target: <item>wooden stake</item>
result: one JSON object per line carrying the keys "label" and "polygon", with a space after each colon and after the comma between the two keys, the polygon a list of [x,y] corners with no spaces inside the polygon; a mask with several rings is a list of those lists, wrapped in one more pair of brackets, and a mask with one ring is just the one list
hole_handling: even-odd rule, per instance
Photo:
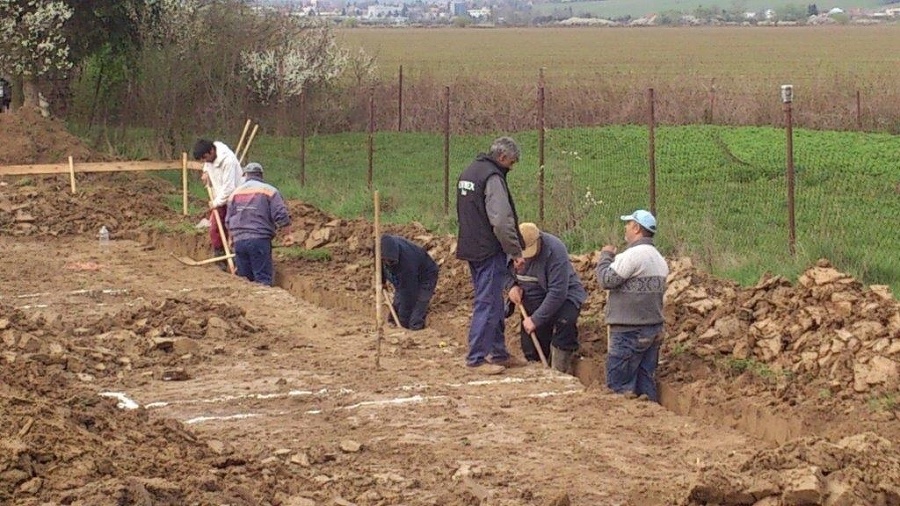
{"label": "wooden stake", "polygon": [[382,316],[382,296],[383,292],[382,265],[382,253],[380,245],[380,213],[379,192],[376,190],[373,195],[374,203],[374,237],[375,259],[375,284],[376,306],[375,320],[376,344],[376,369],[380,369],[380,365],[381,343],[383,335]]}
{"label": "wooden stake", "polygon": [[239,161],[242,166],[243,164],[250,146],[254,139],[258,129],[259,125],[257,123],[254,127],[246,144],[244,147],[243,152],[240,156]]}
{"label": "wooden stake", "polygon": [[[227,257],[227,262],[230,274],[236,274],[236,270],[234,262],[223,226],[220,216],[216,209],[210,208],[214,217],[223,246],[223,248]],[[211,187],[208,184],[206,187],[211,203],[213,199],[213,192]]]}
{"label": "wooden stake", "polygon": [[234,151],[236,153],[240,153],[247,133],[251,124],[251,119],[248,118],[243,129],[240,139]]}
{"label": "wooden stake", "polygon": [[[538,340],[535,332],[529,332],[530,336],[540,358],[542,363],[545,367],[549,367],[549,365]],[[526,310],[522,304],[518,305],[523,320],[529,316]]]}
{"label": "wooden stake", "polygon": [[188,215],[188,190],[187,167],[187,153],[183,151],[182,156],[182,185],[183,207],[183,215],[186,216]]}
{"label": "wooden stake", "polygon": [[76,188],[75,175],[73,157],[69,156],[68,158],[70,178],[71,191],[72,195],[76,193]]}

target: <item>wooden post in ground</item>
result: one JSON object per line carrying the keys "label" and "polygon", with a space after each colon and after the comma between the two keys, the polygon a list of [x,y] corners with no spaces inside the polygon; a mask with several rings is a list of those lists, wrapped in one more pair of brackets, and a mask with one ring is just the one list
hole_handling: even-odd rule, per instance
{"label": "wooden post in ground", "polygon": [[182,186],[183,208],[183,215],[186,216],[188,215],[188,187],[187,164],[187,153],[183,151],[182,156]]}
{"label": "wooden post in ground", "polygon": [[374,143],[375,119],[374,86],[371,86],[369,92],[368,128],[367,131],[367,158],[368,162],[367,167],[367,188],[373,189]]}
{"label": "wooden post in ground", "polygon": [[383,292],[382,265],[382,253],[380,245],[380,209],[379,194],[377,190],[373,192],[374,208],[374,237],[375,259],[375,286],[376,306],[375,321],[376,343],[376,369],[380,369],[380,365],[381,343],[383,335],[382,314],[382,296]]}
{"label": "wooden post in ground", "polygon": [[71,193],[74,194],[76,193],[76,187],[74,167],[73,156],[68,156],[69,169],[70,179]]}

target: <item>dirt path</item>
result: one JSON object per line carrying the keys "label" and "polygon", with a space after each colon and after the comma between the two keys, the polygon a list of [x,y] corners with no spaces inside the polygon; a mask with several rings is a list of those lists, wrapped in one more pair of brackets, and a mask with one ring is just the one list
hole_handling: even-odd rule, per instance
{"label": "dirt path", "polygon": [[[318,504],[488,504],[508,505],[549,504],[566,493],[573,504],[672,504],[685,496],[699,468],[715,463],[739,462],[764,445],[733,431],[717,429],[671,413],[656,405],[623,399],[583,387],[574,378],[531,366],[511,370],[503,376],[487,377],[472,374],[463,367],[463,349],[458,343],[432,330],[415,333],[388,331],[382,346],[382,370],[375,370],[375,340],[369,315],[347,311],[328,311],[299,300],[283,290],[255,287],[209,268],[185,267],[157,251],[129,241],[116,241],[111,255],[99,256],[95,242],[71,239],[48,242],[0,237],[0,269],[7,274],[0,300],[26,312],[58,315],[70,329],[101,314],[116,315],[143,302],[176,297],[199,305],[226,302],[246,309],[246,320],[259,331],[244,336],[204,336],[189,357],[90,380],[97,391],[118,391],[147,409],[152,417],[171,417],[183,422],[201,438],[254,457],[262,465],[288,462],[298,491]],[[180,367],[191,379],[184,381],[162,381],[165,371]]]}

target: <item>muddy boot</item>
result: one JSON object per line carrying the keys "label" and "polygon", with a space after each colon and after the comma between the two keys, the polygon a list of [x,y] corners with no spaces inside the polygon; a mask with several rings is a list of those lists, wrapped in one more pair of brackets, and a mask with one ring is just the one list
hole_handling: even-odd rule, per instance
{"label": "muddy boot", "polygon": [[[216,267],[222,271],[227,272],[228,270],[227,261],[223,260],[215,263]],[[224,248],[213,248],[213,257],[219,257],[226,255]]]}
{"label": "muddy boot", "polygon": [[556,370],[567,374],[571,374],[572,365],[576,350],[562,350],[554,346],[551,346],[551,367]]}

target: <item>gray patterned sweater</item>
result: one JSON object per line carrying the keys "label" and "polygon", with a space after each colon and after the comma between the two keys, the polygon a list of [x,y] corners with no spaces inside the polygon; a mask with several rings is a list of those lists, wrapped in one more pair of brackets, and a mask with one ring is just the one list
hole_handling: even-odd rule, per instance
{"label": "gray patterned sweater", "polygon": [[655,247],[651,238],[641,238],[628,246],[628,248],[618,254],[603,252],[596,270],[598,281],[602,288],[609,290],[609,296],[605,310],[606,319],[613,331],[643,326],[656,325],[664,322],[663,299],[666,288],[666,281],[669,271],[665,260]]}

